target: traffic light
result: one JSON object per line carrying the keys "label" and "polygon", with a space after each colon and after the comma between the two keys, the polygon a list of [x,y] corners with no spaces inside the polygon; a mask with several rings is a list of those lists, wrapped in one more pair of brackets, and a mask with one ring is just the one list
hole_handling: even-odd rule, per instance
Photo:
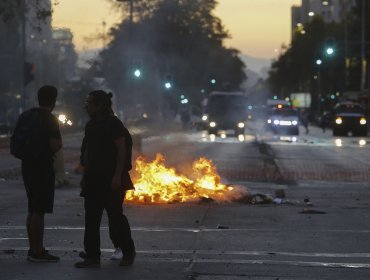
{"label": "traffic light", "polygon": [[28,85],[30,82],[34,80],[35,76],[35,64],[27,62],[25,62],[24,65],[24,85]]}
{"label": "traffic light", "polygon": [[172,75],[168,74],[166,74],[164,78],[164,86],[166,90],[170,90],[173,86],[173,80]]}
{"label": "traffic light", "polygon": [[315,58],[315,64],[319,66],[320,65],[321,65],[323,61],[322,62],[322,57],[320,52],[317,52]]}
{"label": "traffic light", "polygon": [[333,38],[328,38],[325,43],[325,54],[328,56],[333,56],[335,53],[336,48],[335,47],[335,39]]}
{"label": "traffic light", "polygon": [[143,68],[142,60],[138,59],[137,60],[133,60],[131,67],[131,72],[134,77],[138,79],[142,77],[143,72],[142,68]]}

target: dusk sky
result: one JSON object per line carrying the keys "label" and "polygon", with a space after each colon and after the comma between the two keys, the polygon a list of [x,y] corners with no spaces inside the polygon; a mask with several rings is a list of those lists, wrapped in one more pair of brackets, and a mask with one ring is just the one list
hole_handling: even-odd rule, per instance
{"label": "dusk sky", "polygon": [[[226,41],[226,45],[238,49],[244,54],[256,57],[265,58],[272,58],[277,56],[276,50],[280,48],[283,43],[288,44],[290,40],[290,26],[291,18],[290,14],[291,6],[300,4],[302,0],[219,0],[219,4],[214,14],[219,17],[228,31],[232,35],[232,39]],[[54,7],[53,23],[54,27],[63,27],[70,28],[74,34],[74,41],[78,51],[101,47],[103,42],[86,40],[86,38],[93,37],[94,33],[103,33],[103,22],[106,22],[105,30],[119,21],[120,15],[113,10],[111,5],[106,0],[58,0],[59,4]]]}

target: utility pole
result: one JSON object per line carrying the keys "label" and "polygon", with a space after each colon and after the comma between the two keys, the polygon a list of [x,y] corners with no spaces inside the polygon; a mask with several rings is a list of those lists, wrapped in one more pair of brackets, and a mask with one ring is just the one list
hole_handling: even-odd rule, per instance
{"label": "utility pole", "polygon": [[345,64],[345,88],[347,91],[349,76],[349,71],[350,61],[348,51],[348,9],[347,2],[345,1],[343,1],[344,9],[344,46]]}
{"label": "utility pole", "polygon": [[[128,32],[128,49],[129,50],[122,54],[125,56],[125,57],[127,61],[132,58],[131,50],[132,40],[132,33],[134,5],[134,0],[115,0],[118,2],[129,2],[129,13]],[[125,78],[129,80],[127,80],[123,82],[123,88],[125,92],[125,88],[129,93],[132,89],[132,83],[131,79],[130,74]],[[120,97],[119,108],[123,103],[124,99],[124,95],[123,93]],[[124,114],[122,110],[122,117],[124,117]]]}
{"label": "utility pole", "polygon": [[365,39],[365,13],[366,7],[365,0],[362,0],[362,21],[361,48],[361,87],[360,85],[361,92],[364,92],[365,91],[366,81],[366,76],[367,76],[366,72],[367,68],[366,53],[365,47],[366,43]]}
{"label": "utility pole", "polygon": [[134,0],[115,0],[118,2],[129,2],[129,22],[130,26],[132,25],[133,21],[133,7],[134,3],[133,5]]}
{"label": "utility pole", "polygon": [[[130,26],[132,25],[133,21],[133,0],[129,0],[130,2],[130,11],[129,18]],[[131,27],[130,28],[131,30]]]}
{"label": "utility pole", "polygon": [[102,24],[102,49],[105,49],[106,47],[106,23],[103,19]]}
{"label": "utility pole", "polygon": [[20,5],[21,5],[20,9],[21,13],[20,12],[21,24],[21,80],[21,104],[20,113],[22,113],[26,108],[26,93],[25,72],[25,65],[27,56],[26,47],[26,0],[22,0]]}

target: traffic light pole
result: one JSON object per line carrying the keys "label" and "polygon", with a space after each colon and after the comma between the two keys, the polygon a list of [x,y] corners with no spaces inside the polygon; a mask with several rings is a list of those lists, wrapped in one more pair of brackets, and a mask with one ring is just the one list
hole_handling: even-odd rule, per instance
{"label": "traffic light pole", "polygon": [[21,79],[21,104],[20,113],[22,113],[26,108],[26,94],[25,73],[25,66],[27,53],[26,52],[26,0],[22,0],[24,1],[21,1],[21,49]]}
{"label": "traffic light pole", "polygon": [[366,7],[365,4],[365,0],[362,0],[362,21],[361,48],[361,87],[360,85],[361,92],[364,92],[365,91],[366,81],[367,74],[366,73],[367,68],[366,53],[365,44],[366,46],[365,35],[365,11]]}

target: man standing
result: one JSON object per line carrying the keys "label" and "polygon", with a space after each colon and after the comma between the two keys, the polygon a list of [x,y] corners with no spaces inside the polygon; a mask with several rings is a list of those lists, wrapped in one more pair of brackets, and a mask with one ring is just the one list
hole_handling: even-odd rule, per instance
{"label": "man standing", "polygon": [[85,104],[85,108],[91,120],[86,124],[81,156],[84,167],[83,179],[81,183],[82,187],[81,195],[84,197],[85,219],[84,248],[85,249],[84,260],[76,263],[74,267],[81,268],[100,267],[100,226],[103,210],[107,211],[110,227],[111,239],[121,248],[123,255],[120,264],[122,266],[129,266],[133,264],[136,255],[134,243],[131,236],[131,230],[127,218],[123,213],[122,204],[124,199],[125,193],[128,189],[133,189],[133,185],[129,173],[131,168],[132,140],[130,133],[123,125],[121,121],[113,114],[111,98],[113,94],[108,94],[100,90],[89,93]]}
{"label": "man standing", "polygon": [[[44,228],[44,217],[45,213],[52,213],[54,201],[55,175],[53,165],[53,157],[56,152],[61,149],[62,145],[61,135],[57,118],[50,113],[54,109],[57,96],[57,89],[53,86],[46,85],[40,88],[38,92],[38,97],[39,107],[31,109],[22,113],[18,120],[17,125],[12,137],[12,144],[23,137],[28,138],[27,142],[29,146],[17,149],[23,150],[20,157],[22,160],[22,175],[28,199],[28,213],[26,225],[29,242],[28,260],[32,262],[55,262],[59,261],[59,257],[52,255],[46,251],[43,244]],[[13,146],[10,151],[14,154]]]}

